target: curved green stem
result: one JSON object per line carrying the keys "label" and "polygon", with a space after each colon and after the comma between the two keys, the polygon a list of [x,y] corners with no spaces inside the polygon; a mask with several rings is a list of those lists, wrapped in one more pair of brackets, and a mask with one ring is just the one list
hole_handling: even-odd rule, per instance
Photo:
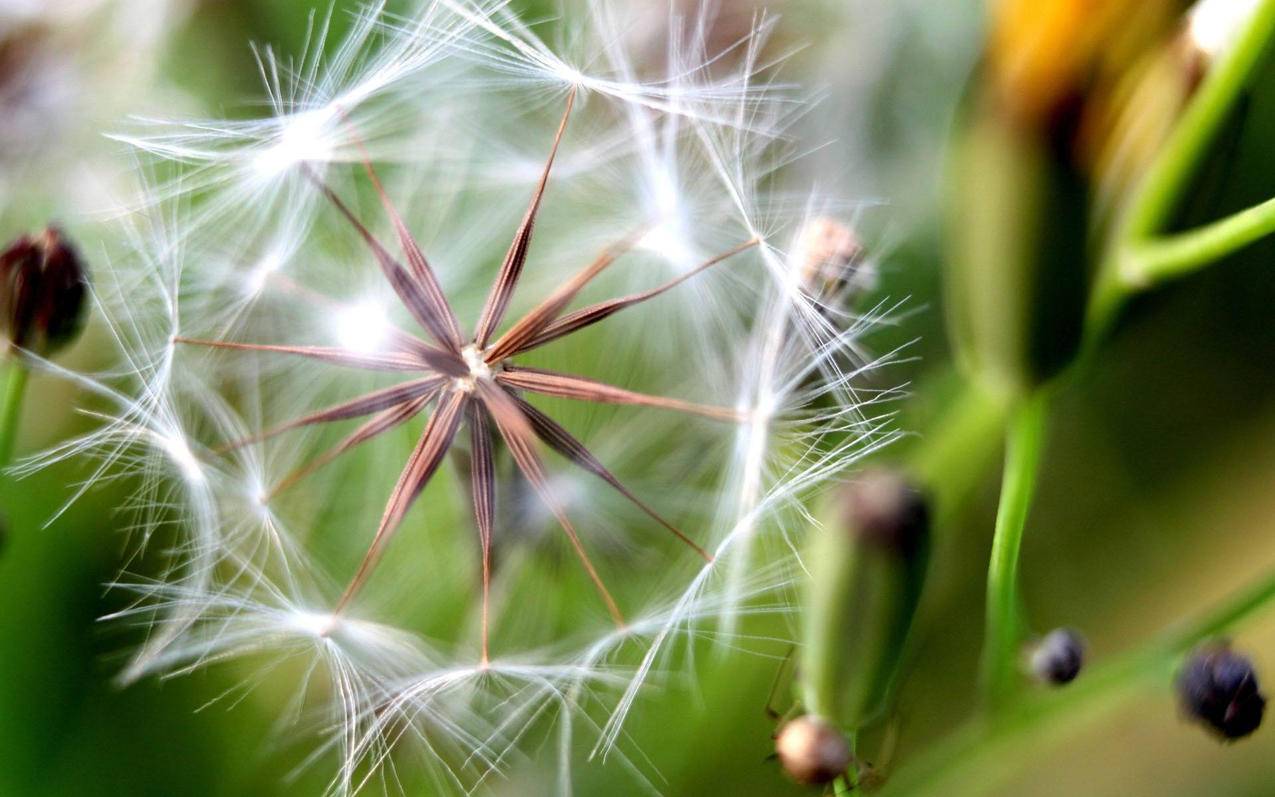
{"label": "curved green stem", "polygon": [[1023,758],[1013,754],[1013,750],[1033,746],[1065,735],[1068,731],[1119,706],[1122,698],[1144,685],[1159,686],[1171,680],[1182,656],[1196,645],[1225,632],[1275,602],[1275,571],[1238,593],[1210,613],[1187,624],[1171,628],[1153,642],[1096,668],[1065,690],[1054,691],[1020,702],[991,721],[980,721],[969,724],[897,774],[885,790],[886,795],[925,794],[953,795],[996,792],[997,784],[987,782],[990,775],[1011,776],[1007,763]]}
{"label": "curved green stem", "polygon": [[1043,391],[1039,390],[1016,409],[1008,428],[1004,471],[988,572],[985,631],[982,670],[983,684],[990,706],[999,708],[1012,693],[1015,685],[1019,648],[1024,628],[1020,613],[1021,602],[1018,589],[1018,562],[1027,515],[1034,492],[1045,434],[1047,415],[1047,400]]}
{"label": "curved green stem", "polygon": [[5,384],[0,406],[0,468],[7,466],[11,460],[21,411],[21,407],[29,375],[29,369],[20,358],[11,356],[5,365]]}

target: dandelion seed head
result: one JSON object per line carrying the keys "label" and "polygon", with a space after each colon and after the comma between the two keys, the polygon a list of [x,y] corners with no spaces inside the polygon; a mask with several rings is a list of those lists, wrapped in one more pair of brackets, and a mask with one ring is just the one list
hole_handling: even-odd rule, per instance
{"label": "dandelion seed head", "polygon": [[[134,505],[143,537],[163,527],[180,537],[159,575],[120,581],[140,599],[122,616],[152,629],[125,678],[230,663],[255,678],[264,667],[302,667],[298,702],[321,695],[320,717],[296,715],[319,739],[313,762],[333,760],[332,793],[353,794],[416,750],[439,792],[468,792],[509,767],[533,727],[556,725],[568,767],[573,735],[587,735],[595,753],[644,779],[649,771],[625,752],[623,725],[643,694],[703,638],[725,649],[764,647],[774,640],[749,636],[752,623],[781,627],[803,570],[800,555],[808,499],[896,436],[885,410],[892,392],[864,393],[860,378],[899,356],[867,356],[860,339],[898,307],[888,299],[855,311],[845,289],[826,296],[801,279],[800,230],[846,204],[784,183],[805,98],[775,83],[760,53],[769,18],[722,54],[709,54],[694,21],[654,60],[627,49],[625,16],[604,0],[587,0],[555,47],[500,0],[431,0],[412,17],[387,16],[379,4],[357,14],[347,41],[327,42],[327,22],[316,17],[310,50],[292,60],[258,49],[270,112],[262,119],[155,124],[122,137],[178,177],[149,185],[136,209],[158,232],[134,237],[138,256],[117,266],[98,294],[122,364],[110,373],[60,373],[91,392],[102,427],[28,465],[87,454],[99,462],[98,483],[120,470],[144,483]],[[578,579],[594,600],[548,602],[543,586]],[[352,552],[321,549],[333,514]],[[375,451],[353,467],[354,448]]]}

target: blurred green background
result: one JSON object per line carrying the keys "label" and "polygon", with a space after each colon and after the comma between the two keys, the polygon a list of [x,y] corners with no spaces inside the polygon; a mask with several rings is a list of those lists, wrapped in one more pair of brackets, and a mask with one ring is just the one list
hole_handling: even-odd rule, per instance
{"label": "blurred green background", "polygon": [[[1029,613],[1041,630],[1066,623],[1085,631],[1095,661],[1132,648],[1179,619],[1192,616],[1275,564],[1275,247],[1269,242],[1135,302],[1092,368],[1061,390],[1022,564]],[[319,794],[327,780],[322,767],[286,777],[307,752],[306,739],[270,734],[279,701],[255,693],[235,706],[199,707],[242,680],[232,667],[118,689],[111,681],[136,638],[97,621],[125,599],[104,589],[129,552],[117,507],[128,484],[92,491],[47,529],[41,525],[68,498],[84,467],[60,466],[2,488],[6,527],[0,551],[0,796]],[[883,268],[883,294],[909,298],[906,318],[870,341],[881,351],[920,335],[913,361],[877,376],[882,385],[910,384],[901,424],[914,436],[884,456],[895,459],[920,442],[954,387],[938,289],[942,257],[937,208],[945,134],[981,40],[980,5],[973,0],[790,0],[771,6],[782,15],[776,46],[806,43],[784,75],[829,90],[825,106],[810,117],[811,140],[835,140],[805,168],[846,180],[841,192],[865,198],[862,228]],[[193,113],[243,113],[261,93],[248,42],[269,42],[285,53],[302,48],[310,1],[209,0],[181,9],[172,32],[153,43],[154,69],[142,68],[130,28],[74,30],[83,21],[0,22],[0,86],[24,36],[47,36],[74,86],[53,134],[34,155],[1,157],[0,232],[6,238],[53,218],[82,233],[91,263],[104,229],[82,215],[92,185],[118,178],[130,167],[121,147],[98,135],[124,114],[179,106]],[[996,764],[994,793],[1045,795],[1266,795],[1275,776],[1270,727],[1227,747],[1180,720],[1167,683],[1073,728],[1047,745],[1024,745]],[[765,712],[776,661],[736,656],[700,659],[695,700],[676,684],[646,699],[632,716],[628,731],[666,779],[658,788],[670,795],[798,793],[769,758],[774,723]],[[971,450],[968,464],[976,493],[946,533],[921,618],[919,642],[890,735],[898,739],[875,765],[888,772],[957,727],[973,710],[985,572],[998,479],[992,453]],[[1254,95],[1233,166],[1183,221],[1204,220],[1274,194],[1275,90]],[[88,427],[69,386],[37,376],[27,398],[18,451],[29,454]],[[1264,673],[1275,673],[1274,612],[1243,627],[1235,640]],[[577,774],[577,794],[630,794],[606,767],[590,763]],[[105,347],[93,329],[63,360],[71,366],[101,365]],[[537,793],[516,769],[492,791],[520,795]],[[334,4],[338,29],[352,3]],[[521,3],[532,16],[550,13],[545,5]]]}

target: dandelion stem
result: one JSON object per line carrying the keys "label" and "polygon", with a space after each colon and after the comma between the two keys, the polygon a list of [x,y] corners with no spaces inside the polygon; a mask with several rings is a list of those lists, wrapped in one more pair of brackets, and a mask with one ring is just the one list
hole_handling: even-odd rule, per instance
{"label": "dandelion stem", "polygon": [[29,375],[29,369],[24,361],[18,356],[11,354],[5,364],[3,403],[0,407],[0,468],[8,465],[12,457],[21,409]]}
{"label": "dandelion stem", "polygon": [[1124,697],[1134,694],[1140,686],[1164,686],[1170,680],[1180,658],[1198,643],[1227,631],[1275,602],[1275,571],[1270,572],[1196,621],[1170,628],[1157,639],[1091,671],[1067,689],[1043,693],[1016,704],[990,722],[984,719],[972,722],[908,767],[899,771],[884,793],[892,797],[908,794],[963,794],[976,789],[983,794],[1001,784],[987,783],[988,773],[1012,774],[1005,762],[1028,760],[1014,754],[1015,750],[1038,749],[1043,743],[1061,738],[1084,722],[1090,722],[1119,705]]}
{"label": "dandelion stem", "polygon": [[1026,519],[1034,492],[1047,421],[1047,400],[1043,391],[1038,391],[1015,410],[1009,422],[1004,469],[988,574],[985,630],[982,672],[985,695],[991,707],[999,708],[1013,691],[1018,651],[1023,629],[1018,581],[1019,556]]}

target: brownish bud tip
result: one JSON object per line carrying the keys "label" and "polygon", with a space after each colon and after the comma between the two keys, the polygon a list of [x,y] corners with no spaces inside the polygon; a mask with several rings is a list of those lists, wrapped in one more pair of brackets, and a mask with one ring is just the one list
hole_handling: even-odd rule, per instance
{"label": "brownish bud tip", "polygon": [[776,738],[776,752],[785,772],[795,781],[802,784],[819,785],[829,783],[847,771],[852,759],[849,746],[844,735],[836,728],[824,721],[810,716],[803,716],[786,723]]}
{"label": "brownish bud tip", "polygon": [[863,247],[858,237],[850,227],[838,220],[828,217],[817,217],[806,223],[799,234],[795,249],[795,260],[801,285],[814,297],[824,299],[840,294],[857,274],[863,258]]}
{"label": "brownish bud tip", "polygon": [[0,255],[0,321],[12,345],[47,354],[75,338],[82,324],[87,278],[80,256],[55,227],[50,227],[38,235],[18,237]]}
{"label": "brownish bud tip", "polygon": [[1085,643],[1080,634],[1070,628],[1058,628],[1049,632],[1032,648],[1029,661],[1032,675],[1041,683],[1058,686],[1070,683],[1079,675],[1084,663]]}
{"label": "brownish bud tip", "polygon": [[846,486],[844,493],[843,522],[845,528],[866,542],[910,556],[923,544],[928,535],[929,525],[929,508],[925,497],[902,475],[892,470],[878,469],[868,471]]}
{"label": "brownish bud tip", "polygon": [[1181,705],[1185,714],[1208,728],[1223,740],[1230,741],[1245,737],[1257,729],[1262,721],[1266,700],[1260,691],[1256,673],[1250,660],[1221,644],[1211,644],[1199,648],[1191,654],[1178,678],[1177,685]]}

